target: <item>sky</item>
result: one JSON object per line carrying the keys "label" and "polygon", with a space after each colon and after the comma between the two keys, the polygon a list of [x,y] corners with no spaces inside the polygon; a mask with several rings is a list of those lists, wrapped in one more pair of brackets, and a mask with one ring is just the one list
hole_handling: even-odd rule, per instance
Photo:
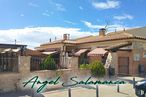
{"label": "sky", "polygon": [[40,44],[48,42],[51,37],[52,41],[57,37],[57,39],[62,39],[63,34],[67,33],[70,34],[71,38],[76,38],[91,35],[97,35],[100,28],[104,28],[107,24],[107,30],[108,32],[116,30],[120,30],[138,27],[141,27],[146,26],[145,18],[146,14],[146,0],[0,0],[0,43],[15,43],[15,39],[18,44],[24,44],[28,45],[29,48],[33,48],[39,46]]}

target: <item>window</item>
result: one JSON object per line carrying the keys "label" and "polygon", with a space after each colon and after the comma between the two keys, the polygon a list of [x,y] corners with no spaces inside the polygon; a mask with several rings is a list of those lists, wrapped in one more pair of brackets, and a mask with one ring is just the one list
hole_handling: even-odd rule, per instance
{"label": "window", "polygon": [[140,61],[140,54],[136,53],[138,54],[134,54],[134,61]]}
{"label": "window", "polygon": [[146,52],[143,53],[143,58],[146,58]]}

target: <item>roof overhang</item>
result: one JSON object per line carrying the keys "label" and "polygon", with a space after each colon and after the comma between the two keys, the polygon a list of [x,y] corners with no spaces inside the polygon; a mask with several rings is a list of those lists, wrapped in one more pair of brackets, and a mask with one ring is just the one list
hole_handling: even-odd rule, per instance
{"label": "roof overhang", "polygon": [[[114,52],[118,50],[120,50],[120,48],[127,47],[127,46],[131,46],[132,44],[132,42],[128,42],[126,43],[116,44],[106,48],[107,51],[111,51]],[[124,49],[123,48],[123,50],[124,50]]]}

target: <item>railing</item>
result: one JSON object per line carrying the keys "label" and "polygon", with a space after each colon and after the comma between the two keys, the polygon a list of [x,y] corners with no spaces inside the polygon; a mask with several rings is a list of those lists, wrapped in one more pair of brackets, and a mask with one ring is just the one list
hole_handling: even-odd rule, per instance
{"label": "railing", "polygon": [[0,72],[17,72],[18,70],[18,57],[1,57],[0,60]]}
{"label": "railing", "polygon": [[[43,63],[44,58],[38,57],[36,57],[32,56],[31,59],[30,66],[30,70],[33,71],[41,70],[44,69],[40,66],[44,64]],[[53,58],[57,66],[57,68],[60,68],[58,69],[62,68],[60,64],[59,63],[59,59],[57,58]],[[48,69],[50,68],[45,68]]]}
{"label": "railing", "polygon": [[40,57],[31,57],[30,64],[30,70],[33,71],[37,70],[41,70],[41,64],[43,61],[44,60]]}

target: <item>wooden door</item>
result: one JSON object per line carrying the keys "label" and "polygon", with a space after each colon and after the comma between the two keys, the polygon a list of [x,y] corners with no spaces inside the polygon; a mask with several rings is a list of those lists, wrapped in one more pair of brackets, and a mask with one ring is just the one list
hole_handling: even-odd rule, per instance
{"label": "wooden door", "polygon": [[118,60],[118,72],[119,74],[128,75],[129,73],[129,57],[119,57]]}

